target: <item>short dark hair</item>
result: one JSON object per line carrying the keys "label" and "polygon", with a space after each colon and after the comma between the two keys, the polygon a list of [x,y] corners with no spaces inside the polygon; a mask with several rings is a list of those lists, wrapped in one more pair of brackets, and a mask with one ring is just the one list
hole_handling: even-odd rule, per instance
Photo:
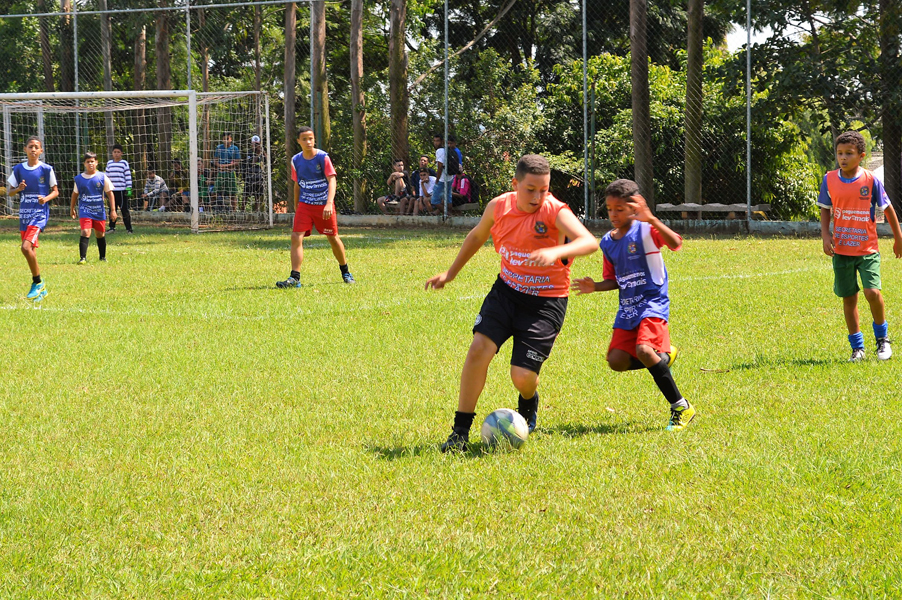
{"label": "short dark hair", "polygon": [[92,159],[96,160],[97,156],[95,152],[91,151],[85,151],[82,161],[84,162],[88,160],[88,159]]}
{"label": "short dark hair", "polygon": [[455,135],[451,134],[449,134],[448,139],[449,142],[457,142],[457,139]]}
{"label": "short dark hair", "polygon": [[224,132],[221,137],[224,138],[228,137],[231,138],[232,136],[233,135],[229,132]]}
{"label": "short dark hair", "polygon": [[639,194],[639,187],[635,181],[627,179],[617,179],[609,184],[605,189],[604,196],[628,200],[631,196]]}
{"label": "short dark hair", "polygon": [[546,175],[550,173],[550,166],[547,159],[539,155],[533,154],[529,154],[521,157],[518,161],[515,176],[518,181],[522,181],[526,174]]}
{"label": "short dark hair", "polygon": [[437,138],[441,140],[444,140],[444,135],[441,133],[436,133],[433,135],[433,139]]}
{"label": "short dark hair", "polygon": [[395,158],[392,164],[396,164],[399,162],[404,162],[404,159],[402,158]]}
{"label": "short dark hair", "polygon": [[146,171],[148,174],[153,173],[155,174],[156,172],[156,168],[152,166],[148,166]]}
{"label": "short dark hair", "polygon": [[834,149],[841,144],[853,144],[861,154],[866,152],[866,143],[864,137],[857,131],[847,131],[837,136]]}
{"label": "short dark hair", "polygon": [[423,154],[422,156],[421,154],[419,158],[426,158],[427,160],[428,161],[430,157],[427,155]]}
{"label": "short dark hair", "polygon": [[41,139],[37,136],[30,136],[26,141],[24,145],[27,147],[32,141],[37,141],[41,146],[43,149],[43,143]]}
{"label": "short dark hair", "polygon": [[420,173],[424,173],[428,175],[430,175],[429,170],[426,168],[422,168],[417,171]]}
{"label": "short dark hair", "polygon": [[313,132],[312,128],[308,126],[302,126],[297,129],[297,134],[298,138],[301,134],[308,132]]}
{"label": "short dark hair", "polygon": [[123,147],[119,144],[117,143],[112,146],[111,150],[118,150],[123,151]]}

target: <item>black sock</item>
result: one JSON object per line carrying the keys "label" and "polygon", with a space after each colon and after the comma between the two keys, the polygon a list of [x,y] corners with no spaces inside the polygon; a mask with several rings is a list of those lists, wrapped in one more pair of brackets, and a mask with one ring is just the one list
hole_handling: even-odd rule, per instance
{"label": "black sock", "polygon": [[33,276],[33,282],[34,284],[38,284],[41,283],[42,280],[40,275],[36,275],[38,276]]}
{"label": "black sock", "polygon": [[638,370],[646,368],[644,364],[636,357],[630,356],[630,365],[628,370]]}
{"label": "black sock", "polygon": [[667,361],[661,360],[658,364],[648,368],[649,373],[653,376],[655,382],[668,402],[674,404],[683,398],[677,387],[672,375],[671,371],[667,365]]}
{"label": "black sock", "polygon": [[539,401],[539,395],[537,391],[531,399],[526,399],[520,394],[518,398],[518,413],[526,419],[527,423],[537,412]]}
{"label": "black sock", "polygon": [[79,245],[80,259],[86,259],[87,250],[89,242],[89,238],[81,235]]}
{"label": "black sock", "polygon": [[293,269],[290,273],[290,277],[294,278],[294,279],[298,280],[300,279],[300,275],[299,271],[294,271]]}
{"label": "black sock", "polygon": [[347,263],[343,265],[340,265],[340,269],[342,274],[346,274],[350,271],[349,270]]}
{"label": "black sock", "polygon": [[475,413],[464,413],[456,410],[455,414],[453,430],[459,433],[468,433],[472,425],[472,423],[475,417]]}
{"label": "black sock", "polygon": [[97,243],[99,254],[100,259],[105,259],[106,255],[106,251],[107,243],[105,237],[97,237]]}

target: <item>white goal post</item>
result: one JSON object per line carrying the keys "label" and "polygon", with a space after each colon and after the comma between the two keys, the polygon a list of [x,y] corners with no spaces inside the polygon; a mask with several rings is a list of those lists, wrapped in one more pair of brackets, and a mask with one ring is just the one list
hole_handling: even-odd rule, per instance
{"label": "white goal post", "polygon": [[[43,140],[45,155],[41,158],[55,169],[62,199],[56,201],[57,206],[66,205],[66,215],[73,177],[82,171],[82,152],[92,149],[98,156],[99,169],[103,171],[114,144],[120,144],[133,171],[133,220],[188,226],[194,231],[216,228],[272,227],[273,220],[271,144],[268,97],[260,91],[202,93],[193,90],[1,94],[0,152],[4,182],[15,164],[24,161],[24,142],[34,134]],[[148,169],[164,179],[170,191],[148,202],[141,198]],[[1,207],[6,215],[16,215],[15,199],[7,195]]]}

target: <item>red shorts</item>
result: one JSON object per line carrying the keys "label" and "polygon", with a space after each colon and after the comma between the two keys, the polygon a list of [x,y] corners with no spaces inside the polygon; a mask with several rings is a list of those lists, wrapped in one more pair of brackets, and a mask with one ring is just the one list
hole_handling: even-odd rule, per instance
{"label": "red shorts", "polygon": [[614,349],[619,349],[637,358],[636,346],[640,344],[651,346],[655,350],[659,352],[671,352],[671,342],[667,320],[656,317],[651,317],[642,320],[636,328],[629,330],[614,328],[612,337],[609,347],[609,352]]}
{"label": "red shorts", "polygon": [[104,233],[106,229],[106,222],[101,220],[95,220],[88,218],[79,218],[80,229],[82,230],[93,229],[99,233]]}
{"label": "red shorts", "polygon": [[39,244],[38,243],[38,238],[41,231],[39,227],[35,226],[27,226],[26,231],[20,231],[21,238],[23,242],[28,241],[31,243],[33,248],[37,248]]}
{"label": "red shorts", "polygon": [[338,235],[336,214],[334,210],[330,219],[323,219],[322,215],[325,205],[312,205],[300,202],[299,201],[295,214],[293,225],[293,232],[299,233],[304,231],[305,237],[310,235],[313,225],[322,235],[333,236]]}

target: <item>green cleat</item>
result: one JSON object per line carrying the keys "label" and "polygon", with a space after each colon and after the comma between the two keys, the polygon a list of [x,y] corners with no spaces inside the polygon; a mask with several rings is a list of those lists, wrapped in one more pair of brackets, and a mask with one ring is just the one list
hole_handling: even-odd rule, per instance
{"label": "green cleat", "polygon": [[669,424],[666,429],[668,431],[680,431],[686,428],[696,415],[695,409],[690,404],[687,408],[675,409],[671,409],[671,416]]}

